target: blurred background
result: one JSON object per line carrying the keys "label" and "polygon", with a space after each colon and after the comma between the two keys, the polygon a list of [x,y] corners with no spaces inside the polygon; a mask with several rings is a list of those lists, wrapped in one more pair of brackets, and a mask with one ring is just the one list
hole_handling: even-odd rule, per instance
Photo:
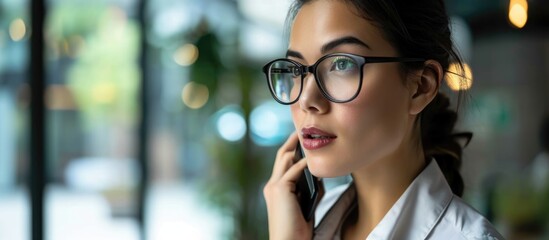
{"label": "blurred background", "polygon": [[[285,51],[284,21],[291,0],[268,1],[264,0],[0,0],[0,240],[129,239],[267,239],[267,223],[262,187],[268,178],[277,148],[293,130],[289,109],[273,102],[260,67],[269,60],[283,56]],[[549,207],[549,159],[540,144],[542,119],[549,111],[549,2],[542,0],[446,0],[447,8],[452,18],[453,36],[469,68],[470,80],[464,82],[449,77],[443,89],[456,103],[460,90],[467,90],[460,107],[460,129],[474,131],[473,140],[465,150],[462,171],[466,184],[464,199],[486,216],[510,239],[548,239]],[[347,179],[329,179],[328,188]]]}

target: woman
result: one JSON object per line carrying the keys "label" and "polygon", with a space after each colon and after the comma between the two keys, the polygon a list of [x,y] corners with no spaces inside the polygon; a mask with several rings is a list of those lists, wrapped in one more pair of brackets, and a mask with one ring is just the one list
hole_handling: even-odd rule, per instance
{"label": "woman", "polygon": [[[272,239],[503,239],[487,220],[459,198],[463,191],[463,183],[458,170],[461,160],[461,147],[456,138],[471,136],[452,133],[457,114],[449,108],[449,100],[438,92],[443,78],[451,60],[462,64],[458,55],[453,49],[447,17],[442,0],[385,0],[298,0],[293,6],[289,16],[291,27],[287,57],[270,62],[264,68],[273,97],[281,103],[290,105],[296,131],[278,151],[271,176],[263,190],[268,210],[269,233]],[[316,177],[333,177],[352,174],[353,183],[325,193],[316,210],[316,221],[307,222],[301,213],[295,194],[296,182],[305,167]],[[306,157],[294,164],[293,156],[299,138]]]}

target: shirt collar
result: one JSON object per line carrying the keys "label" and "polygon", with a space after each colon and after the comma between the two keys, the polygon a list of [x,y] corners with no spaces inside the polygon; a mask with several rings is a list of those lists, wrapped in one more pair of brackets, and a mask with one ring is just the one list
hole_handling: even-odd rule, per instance
{"label": "shirt collar", "polygon": [[432,230],[450,203],[453,196],[452,192],[443,174],[435,160],[433,158],[425,169],[416,178],[397,201],[391,208],[381,221],[368,236],[367,240],[382,239],[425,239]]}

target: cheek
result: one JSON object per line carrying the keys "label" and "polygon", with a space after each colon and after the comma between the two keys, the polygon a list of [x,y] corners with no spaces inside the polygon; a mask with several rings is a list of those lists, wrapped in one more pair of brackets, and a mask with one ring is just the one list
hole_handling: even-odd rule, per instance
{"label": "cheek", "polygon": [[297,129],[298,129],[298,125],[296,124],[300,123],[303,117],[302,111],[301,111],[298,103],[296,103],[291,105],[290,106],[290,107],[292,118],[294,124],[294,128]]}
{"label": "cheek", "polygon": [[401,141],[406,131],[408,110],[408,92],[398,75],[391,76],[373,75],[373,74],[365,78],[360,94],[355,100],[340,108],[341,113],[336,115],[340,117],[341,126],[352,126],[354,127],[344,129],[354,142],[360,143],[364,150],[381,149],[386,148],[387,152],[396,147]]}
{"label": "cheek", "polygon": [[362,111],[349,111],[349,118],[353,118],[357,119],[361,118],[372,119],[376,119],[391,122],[399,119],[407,114],[408,100],[408,92],[397,72],[388,68],[377,71],[373,71],[363,79],[363,84],[359,96],[348,106]]}

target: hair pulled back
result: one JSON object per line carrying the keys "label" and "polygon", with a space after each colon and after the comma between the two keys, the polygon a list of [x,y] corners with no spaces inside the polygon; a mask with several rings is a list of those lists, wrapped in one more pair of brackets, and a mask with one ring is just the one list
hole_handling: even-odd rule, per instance
{"label": "hair pulled back", "polygon": [[[451,62],[455,62],[463,71],[463,62],[452,42],[448,17],[443,0],[339,0],[348,4],[355,10],[357,15],[361,16],[380,29],[385,39],[395,47],[401,57],[418,57],[435,60],[440,63],[446,73]],[[420,123],[422,145],[427,159],[435,158],[454,194],[459,196],[463,194],[464,184],[459,170],[462,160],[462,147],[459,141],[462,137],[468,143],[472,136],[472,133],[455,133],[454,129],[458,114],[450,108],[450,101],[445,95],[439,92],[433,100],[422,112],[419,119]],[[314,0],[295,0],[290,10],[287,20],[287,29],[302,6]],[[406,72],[422,67],[424,63],[401,63],[402,69]]]}

